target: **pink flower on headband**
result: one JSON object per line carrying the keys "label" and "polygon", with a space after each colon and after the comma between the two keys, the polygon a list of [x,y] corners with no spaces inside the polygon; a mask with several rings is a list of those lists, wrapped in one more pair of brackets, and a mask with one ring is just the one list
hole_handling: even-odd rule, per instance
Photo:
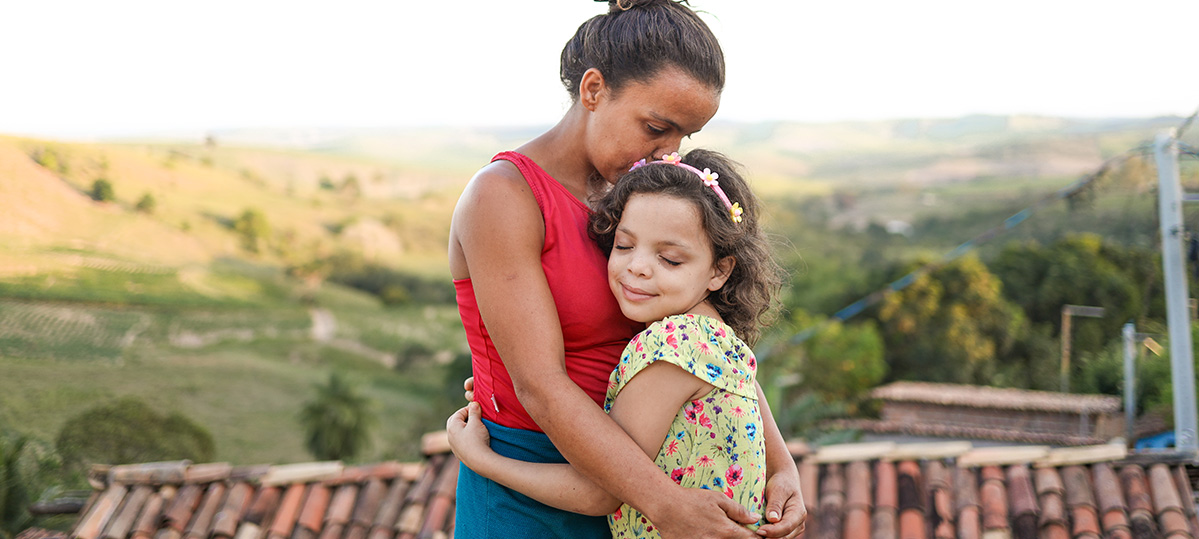
{"label": "pink flower on headband", "polygon": [[670,154],[662,156],[662,161],[670,164],[677,165],[681,163],[681,158],[677,152],[673,152]]}
{"label": "pink flower on headband", "polygon": [[737,203],[733,203],[729,209],[732,220],[736,223],[742,222],[743,209],[740,206],[738,201]]}
{"label": "pink flower on headband", "polygon": [[709,168],[705,168],[702,172],[702,178],[704,185],[710,187],[714,187],[718,185],[719,173],[711,172]]}

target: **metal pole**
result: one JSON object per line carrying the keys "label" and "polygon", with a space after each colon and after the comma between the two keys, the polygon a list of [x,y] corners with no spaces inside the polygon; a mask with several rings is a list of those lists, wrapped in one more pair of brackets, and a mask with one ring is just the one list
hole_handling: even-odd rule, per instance
{"label": "metal pole", "polygon": [[1123,326],[1124,385],[1124,398],[1126,430],[1126,446],[1130,448],[1134,446],[1134,424],[1136,416],[1135,369],[1135,325],[1130,322]]}
{"label": "metal pole", "polygon": [[1071,321],[1072,317],[1068,306],[1063,306],[1061,312],[1061,342],[1060,391],[1063,393],[1069,393],[1070,379],[1071,331]]}
{"label": "metal pole", "polygon": [[1197,436],[1197,419],[1192,341],[1187,303],[1189,295],[1182,249],[1183,226],[1181,205],[1182,199],[1177,158],[1178,148],[1172,131],[1157,135],[1155,143],[1155,157],[1159,178],[1159,208],[1168,323],[1170,340],[1171,366],[1174,401],[1174,414],[1177,451],[1194,453],[1199,452],[1199,440]]}

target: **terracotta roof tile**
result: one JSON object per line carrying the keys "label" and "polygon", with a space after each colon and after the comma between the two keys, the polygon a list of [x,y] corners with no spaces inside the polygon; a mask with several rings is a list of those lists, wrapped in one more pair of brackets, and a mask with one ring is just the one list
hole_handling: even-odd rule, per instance
{"label": "terracotta roof tile", "polygon": [[146,539],[151,538],[158,527],[162,509],[165,503],[162,491],[151,495],[145,504],[137,519],[130,536],[137,539]]}
{"label": "terracotta roof tile", "polygon": [[[1106,446],[1066,451],[1043,448],[974,448],[958,445],[901,444],[885,451],[883,445],[841,446],[822,453],[805,447],[796,456],[801,472],[801,486],[810,515],[804,539],[1032,539],[1092,539],[1102,532],[1105,539],[1178,539],[1195,536],[1194,495],[1187,470],[1195,464],[1144,457],[1123,459],[1120,451]],[[455,488],[459,463],[452,455],[438,453],[420,462],[347,467],[335,462],[279,466],[230,467],[226,464],[156,463],[95,468],[88,476],[96,489],[69,537],[76,539],[451,539]]]}
{"label": "terracotta roof tile", "polygon": [[249,507],[253,493],[253,487],[245,483],[237,483],[230,489],[223,505],[214,517],[212,528],[212,535],[218,539],[231,538],[236,532],[238,524]]}
{"label": "terracotta roof tile", "polygon": [[[185,532],[184,537],[190,539],[207,539],[210,535],[212,521],[226,494],[226,488],[224,482],[217,482],[210,485],[205,492],[199,506]],[[122,535],[115,539],[121,539]]]}
{"label": "terracotta roof tile", "polygon": [[128,487],[118,484],[107,490],[87,512],[72,536],[79,539],[97,539],[128,491]]}
{"label": "terracotta roof tile", "polygon": [[981,475],[980,497],[982,514],[983,531],[1002,530],[1010,529],[1004,474],[998,466],[987,466],[982,468]]}
{"label": "terracotta roof tile", "polygon": [[956,523],[957,527],[957,538],[962,539],[979,539],[982,533],[981,520],[981,508],[978,495],[977,480],[975,470],[960,467],[953,470],[954,497],[954,507],[957,513]]}
{"label": "terracotta roof tile", "polygon": [[1088,395],[981,386],[902,381],[879,387],[870,392],[873,398],[886,400],[1016,410],[1062,411],[1094,413],[1113,412],[1121,410],[1120,398],[1103,395]]}
{"label": "terracotta roof tile", "polygon": [[921,470],[919,464],[913,461],[901,461],[896,467],[899,510],[898,516],[899,534],[899,539],[906,539],[923,538],[928,536],[927,523],[925,512],[926,504],[926,497]]}
{"label": "terracotta roof tile", "polygon": [[874,466],[875,476],[873,496],[874,502],[874,509],[871,520],[872,533],[871,539],[893,539],[897,537],[898,529],[898,523],[897,519],[898,507],[897,475],[894,463],[887,461],[878,461]]}
{"label": "terracotta roof tile", "polygon": [[67,534],[61,531],[38,528],[30,528],[20,532],[14,539],[68,539]]}
{"label": "terracotta roof tile", "polygon": [[841,512],[845,501],[842,467],[840,463],[834,462],[826,465],[821,483],[818,512],[817,510],[818,531],[815,536],[819,539],[836,539],[842,537],[842,516]]}
{"label": "terracotta roof tile", "polygon": [[925,484],[928,491],[930,500],[929,515],[930,536],[939,539],[952,539],[956,536],[955,525],[955,517],[953,509],[953,495],[949,473],[941,460],[930,460],[925,467]]}
{"label": "terracotta roof tile", "polygon": [[1182,504],[1169,467],[1163,463],[1150,465],[1149,474],[1151,492],[1161,531],[1166,539],[1172,538],[1191,537],[1188,520],[1182,508]]}
{"label": "terracotta roof tile", "polygon": [[1098,463],[1091,467],[1099,513],[1104,535],[1107,539],[1128,539],[1132,537],[1121,483],[1109,463]]}
{"label": "terracotta roof tile", "polygon": [[145,485],[139,485],[128,494],[116,516],[109,524],[102,537],[123,539],[129,535],[137,521],[142,509],[153,494],[153,489]]}
{"label": "terracotta roof tile", "polygon": [[1068,514],[1065,508],[1064,493],[1064,485],[1056,468],[1048,467],[1037,469],[1035,473],[1035,485],[1040,513],[1038,519],[1038,525],[1042,535],[1047,538],[1061,539],[1070,538]]}
{"label": "terracotta roof tile", "polygon": [[1187,518],[1190,532],[1193,537],[1199,537],[1199,515],[1197,515],[1196,500],[1195,493],[1192,488],[1191,481],[1184,467],[1179,466],[1173,469],[1175,484],[1178,490],[1184,514]]}
{"label": "terracotta roof tile", "polygon": [[1038,535],[1038,506],[1029,469],[1025,464],[1016,464],[1007,467],[1007,484],[1012,532],[1014,537],[1018,539],[1035,539]]}

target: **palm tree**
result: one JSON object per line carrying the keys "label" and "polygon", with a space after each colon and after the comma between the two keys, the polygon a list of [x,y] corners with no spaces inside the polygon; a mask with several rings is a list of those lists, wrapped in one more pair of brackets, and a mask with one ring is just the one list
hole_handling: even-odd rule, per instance
{"label": "palm tree", "polygon": [[334,371],[326,384],[316,386],[317,396],[306,403],[300,413],[299,419],[306,432],[306,447],[316,458],[324,460],[351,460],[370,445],[371,432],[378,422],[375,412],[375,403],[342,375]]}
{"label": "palm tree", "polygon": [[34,517],[28,512],[28,507],[53,480],[51,476],[58,471],[61,463],[49,445],[26,435],[16,433],[0,427],[0,539],[9,539],[34,523]]}

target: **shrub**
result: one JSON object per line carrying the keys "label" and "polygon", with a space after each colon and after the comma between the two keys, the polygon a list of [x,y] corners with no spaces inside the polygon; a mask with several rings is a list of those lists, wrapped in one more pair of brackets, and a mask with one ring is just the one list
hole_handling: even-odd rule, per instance
{"label": "shrub", "polygon": [[317,396],[304,405],[299,417],[300,422],[306,433],[306,447],[316,458],[324,460],[352,459],[369,446],[373,428],[379,422],[374,410],[375,403],[344,377],[335,372],[331,374],[326,384],[317,386]]}
{"label": "shrub", "polygon": [[265,216],[260,210],[253,208],[248,208],[234,221],[233,228],[240,235],[243,247],[249,251],[259,253],[262,249],[270,234],[270,226]]}
{"label": "shrub", "polygon": [[176,413],[162,414],[137,397],[124,397],[115,401],[93,407],[68,420],[61,429],[56,442],[57,449],[68,467],[83,469],[95,463],[120,464],[185,459],[197,462],[212,461],[215,451],[213,438],[207,430],[181,414]]}
{"label": "shrub", "polygon": [[138,202],[135,207],[136,210],[142,213],[150,214],[154,213],[156,206],[156,199],[149,193],[145,193]]}
{"label": "shrub", "polygon": [[90,192],[90,196],[93,200],[101,202],[111,202],[115,201],[115,192],[112,183],[108,180],[104,178],[99,178],[94,181]]}

